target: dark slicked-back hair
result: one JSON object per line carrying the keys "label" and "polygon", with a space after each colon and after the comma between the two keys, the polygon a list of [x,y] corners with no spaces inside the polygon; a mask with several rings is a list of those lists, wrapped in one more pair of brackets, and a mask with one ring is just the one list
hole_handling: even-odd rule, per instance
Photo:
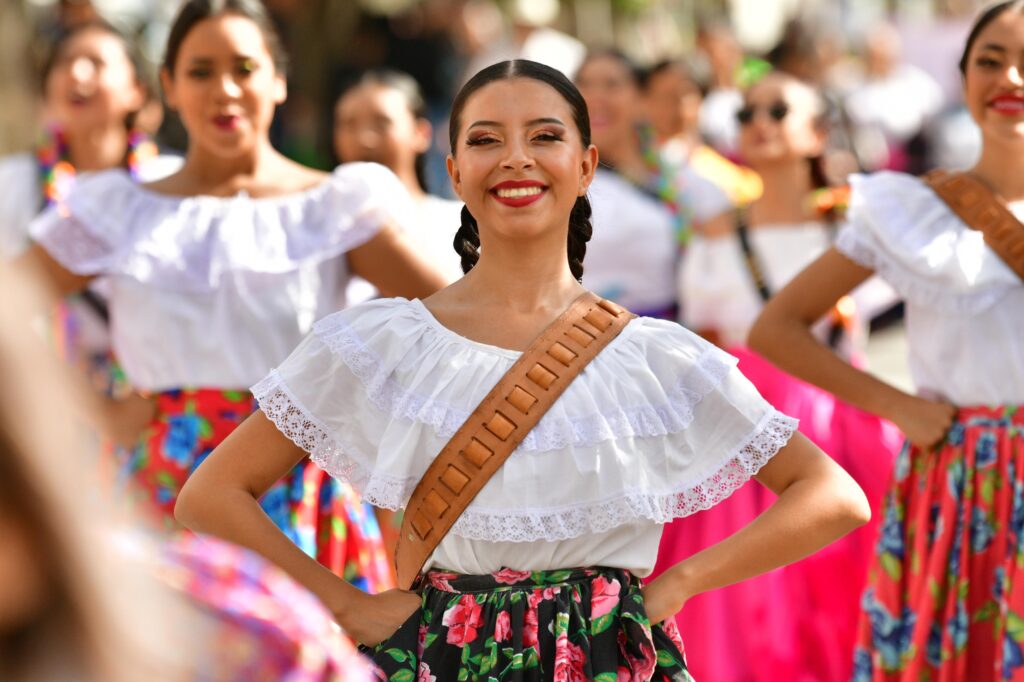
{"label": "dark slicked-back hair", "polygon": [[259,0],[187,0],[182,6],[170,30],[164,57],[163,67],[173,76],[178,54],[185,38],[195,25],[204,20],[229,14],[239,15],[252,21],[259,27],[276,69],[282,75],[287,74],[288,60],[277,31],[267,10]]}

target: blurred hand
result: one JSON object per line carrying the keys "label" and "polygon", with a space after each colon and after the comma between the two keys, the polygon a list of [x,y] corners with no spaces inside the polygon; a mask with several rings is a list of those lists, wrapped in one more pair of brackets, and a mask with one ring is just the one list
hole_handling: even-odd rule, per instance
{"label": "blurred hand", "polygon": [[335,611],[334,616],[350,637],[362,644],[373,647],[389,638],[421,607],[422,597],[414,592],[397,589],[391,589],[376,595],[362,594],[347,603],[344,609]]}
{"label": "blurred hand", "polygon": [[110,399],[106,401],[104,414],[102,416],[102,435],[116,445],[128,448],[134,447],[144,430],[155,417],[157,408],[156,401],[152,398],[143,396],[136,391],[127,397],[120,399]]}
{"label": "blurred hand", "polygon": [[929,449],[941,441],[949,430],[956,414],[957,408],[952,405],[908,395],[894,410],[890,418],[913,445],[923,449]]}
{"label": "blurred hand", "polygon": [[677,578],[673,569],[670,569],[657,578],[644,586],[642,592],[648,616],[652,625],[674,617],[682,608],[690,596]]}

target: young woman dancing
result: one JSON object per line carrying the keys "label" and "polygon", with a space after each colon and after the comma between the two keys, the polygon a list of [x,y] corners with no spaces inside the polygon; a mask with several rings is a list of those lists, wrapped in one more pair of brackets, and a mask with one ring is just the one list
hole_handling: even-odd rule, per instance
{"label": "young woman dancing", "polygon": [[[750,345],[787,371],[834,393],[838,398],[892,420],[908,440],[895,465],[894,480],[886,498],[874,560],[863,597],[854,680],[883,682],[1024,680],[1024,587],[1017,578],[1024,543],[1024,412],[1018,406],[1024,403],[1024,283],[984,231],[991,217],[968,223],[939,193],[946,184],[885,171],[871,176],[854,176],[849,221],[833,247],[801,273],[768,304],[750,333]],[[1002,2],[983,13],[969,35],[960,64],[967,106],[982,132],[983,148],[977,164],[958,180],[972,188],[959,199],[1003,220],[999,231],[1020,236],[1024,196],[1024,2]],[[810,324],[876,271],[906,298],[910,365],[918,393],[911,396],[843,362],[812,337]]]}
{"label": "young woman dancing", "polygon": [[[672,616],[692,595],[749,577],[807,555],[868,519],[868,505],[855,482],[795,430],[795,424],[761,399],[726,354],[673,322],[634,318],[573,382],[469,506],[429,560],[422,594],[400,590],[365,596],[294,549],[261,511],[255,500],[278,476],[309,456],[327,471],[350,479],[375,506],[404,508],[414,485],[461,424],[536,336],[585,292],[579,281],[591,228],[586,194],[597,165],[585,101],[557,70],[518,59],[485,68],[467,83],[453,102],[448,167],[454,189],[465,202],[458,244],[467,275],[427,300],[384,299],[322,319],[291,356],[254,389],[262,407],[221,445],[186,484],[176,510],[188,527],[233,539],[270,557],[321,597],[356,640],[376,647],[376,660],[388,679],[689,680]],[[653,568],[663,522],[716,504],[753,475],[780,495],[778,502],[744,530],[669,570],[644,588],[639,580]]]}
{"label": "young woman dancing", "polygon": [[[833,204],[839,190],[830,188],[820,165],[827,143],[826,105],[820,94],[807,84],[784,74],[771,74],[745,90],[738,141],[740,156],[762,177],[763,194],[722,229],[697,231],[685,252],[679,279],[684,323],[739,358],[739,368],[771,405],[800,420],[799,431],[823,449],[862,486],[874,510],[879,507],[900,440],[896,427],[778,369],[746,347],[746,337],[764,302],[833,243],[842,215]],[[695,675],[722,681],[791,679],[848,680],[859,609],[859,600],[872,550],[873,530],[865,526],[819,553],[785,569],[696,599],[678,618],[683,636],[691,643],[704,643],[690,659]],[[655,572],[738,530],[771,504],[772,496],[759,486],[747,486],[724,504],[707,513],[672,523],[666,530]],[[866,325],[854,300],[847,299],[815,326],[815,333],[848,362],[863,356]],[[764,633],[749,637],[728,637],[758,619],[771,624]],[[833,197],[821,207],[816,198]],[[837,585],[836,574],[845,575]]]}
{"label": "young woman dancing", "polygon": [[[267,135],[275,107],[285,99],[284,59],[264,8],[255,0],[191,0],[185,3],[171,30],[161,77],[168,103],[178,111],[190,137],[184,167],[163,180],[140,187],[122,170],[105,172],[81,179],[59,210],[46,213],[32,228],[37,244],[25,257],[44,269],[61,292],[77,291],[101,275],[109,284],[114,349],[137,393],[108,406],[113,434],[133,448],[121,464],[121,473],[169,523],[180,486],[202,459],[257,406],[246,388],[282,359],[318,318],[334,309],[351,271],[387,291],[424,295],[439,288],[444,281],[418,260],[393,226],[391,208],[408,196],[391,172],[376,164],[345,164],[329,176],[293,163],[273,149]],[[366,588],[382,588],[392,584],[375,520],[349,488],[305,463],[283,474],[261,499],[265,509],[294,542],[338,573],[350,575]]]}

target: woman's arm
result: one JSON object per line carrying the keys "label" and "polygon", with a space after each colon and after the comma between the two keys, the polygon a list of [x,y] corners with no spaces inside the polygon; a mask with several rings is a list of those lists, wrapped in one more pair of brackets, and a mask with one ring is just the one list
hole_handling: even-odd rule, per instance
{"label": "woman's arm", "polygon": [[400,296],[408,298],[424,298],[447,286],[448,281],[434,266],[420,256],[402,232],[391,224],[386,223],[377,235],[362,245],[348,252],[348,261],[352,271],[375,286],[383,296]]}
{"label": "woman's arm", "polygon": [[672,616],[693,596],[747,579],[803,558],[841,537],[870,519],[870,507],[862,490],[846,472],[798,431],[783,448],[761,469],[755,478],[779,496],[775,503],[744,528],[722,541],[678,563],[644,588],[645,603],[652,622],[658,622]]}
{"label": "woman's arm", "polygon": [[[118,445],[128,447],[133,446],[144,427],[151,420],[155,410],[153,401],[136,393],[120,399],[113,399],[96,390],[83,372],[70,372],[67,380],[74,385],[84,414],[91,427],[97,430],[102,437]],[[68,270],[56,260],[39,244],[33,244],[28,250],[13,262],[12,268],[21,280],[39,283],[27,304],[35,315],[42,317],[50,315],[60,301],[66,296],[83,291],[95,276],[78,275]]]}
{"label": "woman's arm", "polygon": [[41,280],[53,291],[52,302],[54,303],[62,297],[83,291],[95,277],[91,276],[78,275],[67,269],[55,259],[39,243],[33,243],[26,252],[13,261],[12,266],[16,272],[23,276]]}
{"label": "woman's arm", "polygon": [[288,439],[260,412],[256,412],[227,437],[189,478],[178,497],[175,508],[175,517],[192,531],[214,535],[254,550],[282,568],[321,599],[351,636],[364,644],[373,645],[387,638],[417,609],[421,601],[415,593],[392,589],[377,596],[366,595],[304,553],[283,534],[260,507],[257,500],[275,483],[305,457],[306,453]]}
{"label": "woman's arm", "polygon": [[955,414],[955,408],[947,404],[922,399],[903,392],[844,362],[811,334],[810,327],[844,295],[871,276],[872,271],[857,264],[833,248],[828,251],[795,278],[768,302],[749,334],[748,345],[784,370],[832,393],[842,400],[893,421],[913,444],[928,448],[942,438],[949,427]]}

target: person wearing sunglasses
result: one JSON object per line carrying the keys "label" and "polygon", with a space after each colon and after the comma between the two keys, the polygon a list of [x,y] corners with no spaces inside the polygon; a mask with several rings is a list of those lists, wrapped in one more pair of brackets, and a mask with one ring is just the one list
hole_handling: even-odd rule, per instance
{"label": "person wearing sunglasses", "polygon": [[[914,682],[927,679],[954,682],[1024,681],[1024,583],[1019,578],[1024,547],[1024,304],[1024,194],[1024,1],[995,3],[983,11],[968,34],[959,66],[965,104],[980,132],[982,147],[975,165],[965,172],[940,171],[922,178],[892,171],[852,176],[849,219],[834,245],[808,266],[768,303],[749,335],[750,346],[784,368],[858,406],[892,419],[906,435],[880,515],[880,530],[863,599],[853,679],[877,682]],[[908,363],[916,390],[907,392],[837,360],[810,334],[809,323],[875,272],[893,285],[906,302]],[[872,456],[865,445],[859,454]]]}
{"label": "person wearing sunglasses", "polygon": [[[900,438],[894,427],[776,369],[746,347],[747,332],[767,299],[830,245],[840,215],[835,202],[841,192],[830,188],[821,163],[827,147],[826,103],[818,91],[791,76],[773,72],[746,90],[737,118],[741,157],[763,178],[763,194],[724,225],[710,226],[694,235],[680,267],[679,290],[684,323],[740,358],[740,369],[772,404],[800,418],[800,430],[854,476],[877,508]],[[689,657],[696,680],[848,679],[857,620],[858,602],[871,551],[871,531],[854,533],[818,555],[773,574],[693,600],[679,621],[683,637],[695,653]],[[773,500],[761,490],[750,485],[739,491],[728,504],[670,524],[663,539],[659,564],[667,566],[746,525]],[[815,332],[847,361],[857,354],[864,330],[852,300],[819,321]],[[726,637],[721,633],[749,631],[750,623],[762,621],[768,613],[773,627],[756,637]],[[729,655],[701,656],[712,644],[730,647]],[[839,583],[834,576],[848,576]]]}

